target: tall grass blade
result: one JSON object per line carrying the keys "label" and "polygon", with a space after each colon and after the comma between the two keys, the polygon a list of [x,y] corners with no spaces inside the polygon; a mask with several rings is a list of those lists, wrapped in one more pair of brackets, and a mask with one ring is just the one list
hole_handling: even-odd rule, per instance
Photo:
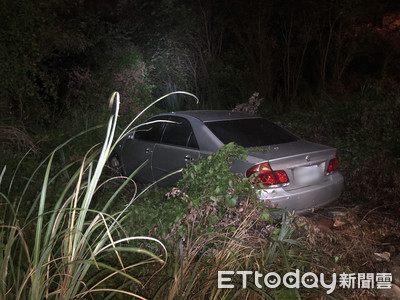
{"label": "tall grass blade", "polygon": [[[173,94],[184,94],[192,96],[198,101],[197,97],[189,93],[177,91],[164,96],[153,102],[134,118],[115,140],[120,101],[118,92],[113,93],[109,102],[112,112],[107,125],[105,136],[102,146],[95,145],[86,154],[77,171],[69,172],[76,162],[72,162],[56,171],[56,153],[73,140],[89,132],[104,127],[96,126],[80,133],[60,144],[41,162],[37,165],[19,193],[16,210],[6,194],[0,192],[0,198],[13,213],[9,218],[12,225],[0,225],[0,248],[4,250],[0,260],[0,297],[23,299],[41,299],[45,298],[68,299],[83,297],[99,292],[120,293],[143,299],[140,295],[120,289],[102,287],[112,277],[121,276],[136,284],[142,283],[127,271],[143,264],[154,263],[165,265],[168,255],[166,247],[157,239],[145,236],[127,237],[121,223],[128,209],[138,197],[142,196],[152,185],[146,188],[138,194],[136,184],[134,193],[130,201],[120,212],[113,215],[106,213],[119,194],[127,185],[138,170],[132,173],[112,194],[100,210],[93,210],[92,203],[95,195],[110,179],[100,183],[103,170],[112,151],[120,139],[131,130],[134,122],[152,105]],[[44,172],[42,179],[41,191],[33,196],[33,204],[24,219],[24,228],[19,228],[17,220],[19,207],[23,204],[26,196],[42,171]],[[123,252],[140,254],[147,258],[132,265],[124,265]],[[88,270],[93,267],[104,269],[106,276],[96,282],[88,280]],[[155,243],[162,255],[156,255],[147,250],[132,246],[138,242]],[[35,227],[33,249],[30,250],[23,236],[23,231]],[[9,184],[7,194],[11,196],[17,176],[17,172],[29,152],[19,162]],[[52,195],[53,188],[59,181],[63,174],[68,174],[68,182],[59,190],[59,194]],[[118,269],[103,262],[101,258],[110,256],[119,263]],[[0,174],[0,186],[3,181],[6,170],[5,165]],[[21,261],[21,253],[27,256],[27,266]],[[54,205],[51,211],[47,208],[50,204]],[[182,171],[179,170],[169,175],[170,176]],[[6,244],[1,244],[5,238]],[[65,158],[60,159],[65,163]]]}
{"label": "tall grass blade", "polygon": [[1,186],[2,180],[6,170],[6,166],[4,166],[0,175],[0,188]]}

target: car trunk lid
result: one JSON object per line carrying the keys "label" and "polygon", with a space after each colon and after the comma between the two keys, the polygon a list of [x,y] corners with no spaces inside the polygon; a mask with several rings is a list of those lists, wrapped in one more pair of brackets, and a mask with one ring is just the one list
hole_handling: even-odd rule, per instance
{"label": "car trunk lid", "polygon": [[336,149],[331,147],[309,142],[303,140],[299,140],[294,142],[253,149],[248,149],[249,151],[248,161],[254,164],[260,163],[268,161],[271,168],[275,171],[281,170],[285,171],[289,179],[290,184],[284,187],[285,190],[290,190],[307,186],[326,180],[327,167],[331,159],[335,158]]}

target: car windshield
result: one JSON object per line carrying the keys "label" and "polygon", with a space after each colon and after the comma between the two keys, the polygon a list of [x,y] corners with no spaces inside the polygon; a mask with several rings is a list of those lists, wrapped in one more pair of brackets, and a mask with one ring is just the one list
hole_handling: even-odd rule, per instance
{"label": "car windshield", "polygon": [[225,144],[232,142],[234,142],[239,145],[247,148],[252,147],[265,146],[290,142],[297,141],[297,137],[286,130],[273,123],[261,118],[253,118],[249,119],[242,119],[218,121],[206,122],[205,124],[213,133],[216,136]]}

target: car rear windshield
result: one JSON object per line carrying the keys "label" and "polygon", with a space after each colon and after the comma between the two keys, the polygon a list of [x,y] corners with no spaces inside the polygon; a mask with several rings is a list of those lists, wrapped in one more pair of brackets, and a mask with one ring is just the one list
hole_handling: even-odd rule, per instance
{"label": "car rear windshield", "polygon": [[291,142],[298,140],[297,137],[286,130],[273,123],[261,118],[254,118],[250,119],[242,119],[218,121],[206,122],[205,124],[213,133],[218,138],[225,144],[232,142],[247,148],[250,147],[266,146]]}

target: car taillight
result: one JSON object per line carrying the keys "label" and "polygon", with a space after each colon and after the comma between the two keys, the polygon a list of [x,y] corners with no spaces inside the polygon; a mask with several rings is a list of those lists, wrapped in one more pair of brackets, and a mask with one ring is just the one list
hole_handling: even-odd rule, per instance
{"label": "car taillight", "polygon": [[328,165],[327,172],[328,174],[338,169],[339,167],[338,155],[336,151],[336,153],[335,158],[330,160]]}
{"label": "car taillight", "polygon": [[246,177],[249,177],[254,174],[253,183],[259,186],[269,186],[285,184],[289,184],[289,179],[285,171],[281,170],[275,171],[271,168],[268,162],[264,162],[251,167],[246,172]]}

